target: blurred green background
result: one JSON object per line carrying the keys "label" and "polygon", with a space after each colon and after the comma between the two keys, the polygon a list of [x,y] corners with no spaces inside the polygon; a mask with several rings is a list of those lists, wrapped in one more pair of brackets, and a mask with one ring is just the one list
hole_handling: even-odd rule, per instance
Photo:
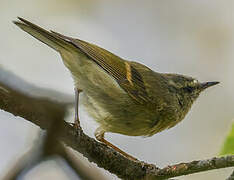
{"label": "blurred green background", "polygon": [[[54,51],[18,29],[11,21],[20,16],[49,29],[94,43],[126,59],[137,61],[146,65],[156,71],[163,72],[175,72],[195,77],[202,81],[220,81],[221,84],[204,92],[195,103],[183,122],[175,127],[149,138],[135,137],[129,137],[117,134],[107,134],[107,139],[122,149],[136,157],[147,162],[156,164],[160,167],[179,162],[210,158],[219,154],[226,135],[234,118],[234,84],[233,80],[234,72],[234,36],[234,1],[228,0],[195,0],[165,1],[151,0],[142,1],[138,0],[120,1],[96,0],[0,0],[0,54],[0,66],[13,72],[27,81],[41,87],[55,89],[64,93],[73,94],[73,82],[68,71],[64,66],[58,54]],[[1,124],[0,129],[0,161],[0,175],[4,174],[5,170],[12,161],[33,145],[34,140],[38,135],[39,128],[6,112],[0,111]],[[39,179],[35,174],[40,172],[41,179],[77,179],[60,169],[67,164],[60,165],[54,161],[50,161],[39,166],[37,171],[27,174],[25,179]],[[217,180],[227,178],[231,173],[231,168],[195,174],[178,178],[185,180],[205,180],[210,179]],[[81,123],[86,133],[92,137],[97,124],[86,114],[81,106]],[[105,171],[101,171],[110,179],[117,179],[117,177]],[[68,118],[73,119],[72,114]]]}

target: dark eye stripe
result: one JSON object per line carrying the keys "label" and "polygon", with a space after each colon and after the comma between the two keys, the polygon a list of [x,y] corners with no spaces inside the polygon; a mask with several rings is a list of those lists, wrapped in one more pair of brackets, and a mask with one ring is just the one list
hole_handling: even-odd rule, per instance
{"label": "dark eye stripe", "polygon": [[193,88],[188,86],[186,87],[184,87],[183,90],[188,93],[189,93],[193,92]]}

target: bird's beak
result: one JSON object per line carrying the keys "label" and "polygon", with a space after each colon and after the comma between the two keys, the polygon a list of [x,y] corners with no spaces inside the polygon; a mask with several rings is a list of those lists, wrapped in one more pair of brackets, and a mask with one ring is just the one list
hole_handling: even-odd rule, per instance
{"label": "bird's beak", "polygon": [[220,82],[215,81],[213,82],[209,82],[201,83],[201,89],[203,90],[209,87],[219,84]]}

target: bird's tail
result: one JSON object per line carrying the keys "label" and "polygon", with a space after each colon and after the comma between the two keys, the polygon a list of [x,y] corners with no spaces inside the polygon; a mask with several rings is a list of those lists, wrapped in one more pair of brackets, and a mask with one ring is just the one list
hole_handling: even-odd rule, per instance
{"label": "bird's tail", "polygon": [[46,44],[57,51],[59,51],[59,52],[65,49],[69,50],[70,49],[75,47],[69,42],[63,39],[55,34],[51,33],[51,32],[44,29],[24,19],[20,17],[18,17],[18,20],[20,21],[13,21],[14,25],[15,24],[23,30],[31,35],[40,41]]}

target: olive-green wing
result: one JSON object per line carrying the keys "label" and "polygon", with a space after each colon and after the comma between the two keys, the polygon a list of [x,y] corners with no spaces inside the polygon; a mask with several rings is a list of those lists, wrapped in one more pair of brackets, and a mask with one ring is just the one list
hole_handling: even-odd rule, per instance
{"label": "olive-green wing", "polygon": [[130,97],[131,97],[137,102],[142,104],[146,102],[150,101],[150,99],[147,93],[142,76],[141,75],[136,68],[131,65],[131,62],[124,60],[121,58],[106,50],[95,45],[78,39],[74,39],[69,37],[64,36],[58,33],[51,31],[54,34],[72,43],[73,44],[88,56],[103,69],[115,79],[120,86],[122,88],[127,92]]}
{"label": "olive-green wing", "polygon": [[74,49],[74,47],[71,43],[64,40],[65,39],[60,38],[49,31],[46,30],[24,19],[20,17],[18,17],[18,20],[12,22],[15,24],[24,31],[31,35],[40,41],[46,44],[50,47],[56,50],[57,51],[61,51],[59,50],[65,49],[69,50],[70,49]]}

